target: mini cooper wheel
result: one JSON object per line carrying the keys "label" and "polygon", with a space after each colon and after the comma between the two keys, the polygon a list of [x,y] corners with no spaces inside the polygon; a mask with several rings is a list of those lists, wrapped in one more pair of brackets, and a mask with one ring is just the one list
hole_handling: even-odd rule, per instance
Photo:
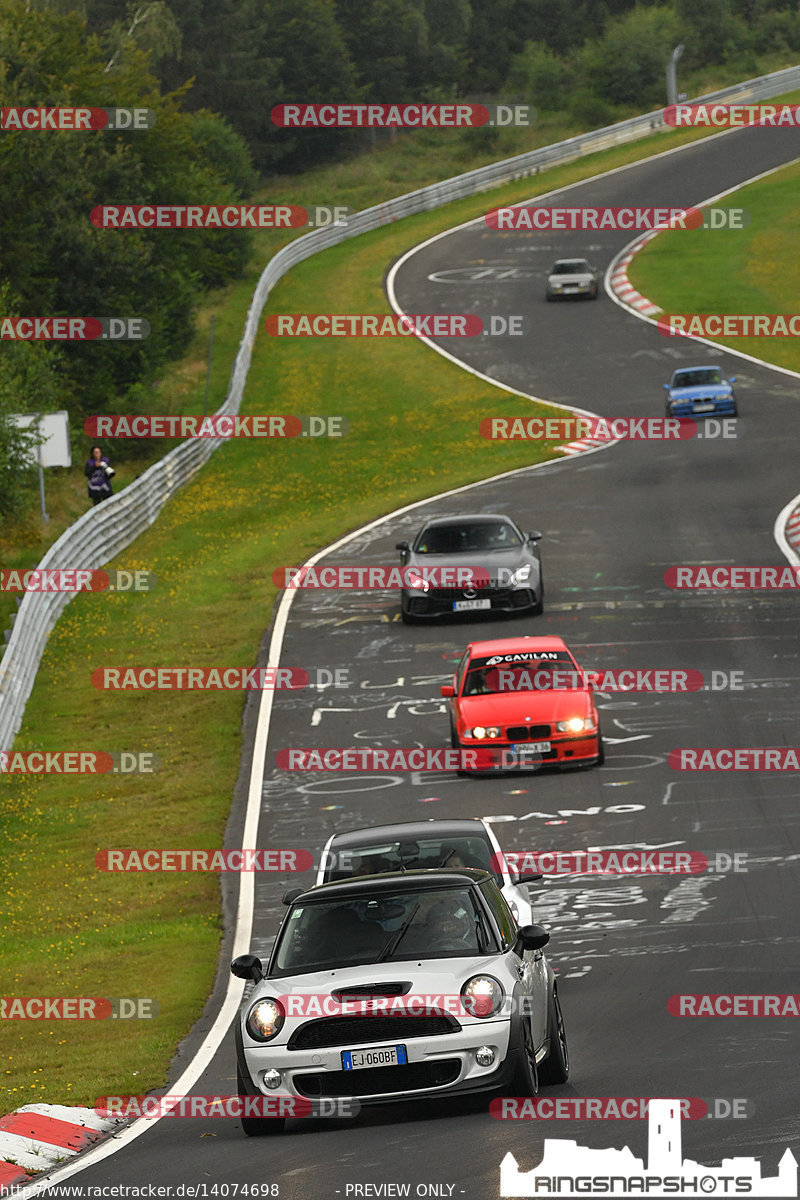
{"label": "mini cooper wheel", "polygon": [[567,1042],[562,1012],[555,985],[552,998],[548,1006],[548,1022],[549,1050],[548,1055],[539,1068],[539,1081],[545,1085],[565,1083],[569,1076],[569,1059]]}
{"label": "mini cooper wheel", "polygon": [[523,1014],[521,1025],[521,1033],[522,1043],[516,1053],[516,1061],[509,1094],[514,1096],[529,1097],[537,1097],[539,1090],[539,1076],[537,1067],[530,1019]]}
{"label": "mini cooper wheel", "polygon": [[[257,1117],[242,1115],[240,1119],[243,1133],[249,1137],[276,1135],[284,1132],[285,1124],[285,1118],[271,1117]],[[243,1097],[248,1095],[239,1067],[237,1070],[237,1094]],[[267,1100],[268,1096],[261,1099]]]}

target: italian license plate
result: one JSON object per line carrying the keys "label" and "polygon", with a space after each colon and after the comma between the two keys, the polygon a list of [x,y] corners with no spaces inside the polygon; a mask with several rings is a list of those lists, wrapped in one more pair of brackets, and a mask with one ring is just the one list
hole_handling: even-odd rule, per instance
{"label": "italian license plate", "polygon": [[491,608],[491,598],[485,598],[483,599],[477,599],[453,601],[453,611],[487,610]]}
{"label": "italian license plate", "polygon": [[532,754],[549,752],[551,748],[551,744],[548,740],[541,742],[530,742],[522,744],[514,744],[510,746],[510,750],[515,754],[519,756],[523,756]]}
{"label": "italian license plate", "polygon": [[693,412],[707,412],[714,411],[716,405],[712,403],[695,403],[693,407]]}
{"label": "italian license plate", "polygon": [[349,1070],[390,1066],[407,1064],[407,1053],[404,1045],[396,1045],[394,1046],[362,1050],[345,1051],[341,1052],[343,1070]]}

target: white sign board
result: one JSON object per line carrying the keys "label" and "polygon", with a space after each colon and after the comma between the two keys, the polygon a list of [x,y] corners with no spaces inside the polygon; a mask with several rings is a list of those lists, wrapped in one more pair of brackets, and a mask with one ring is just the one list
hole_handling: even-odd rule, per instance
{"label": "white sign board", "polygon": [[33,448],[30,457],[30,464],[34,466],[51,467],[61,466],[68,467],[72,465],[69,435],[69,422],[68,413],[64,410],[52,413],[32,414],[9,414],[9,419],[19,428],[26,429],[38,426],[45,439],[39,446]]}

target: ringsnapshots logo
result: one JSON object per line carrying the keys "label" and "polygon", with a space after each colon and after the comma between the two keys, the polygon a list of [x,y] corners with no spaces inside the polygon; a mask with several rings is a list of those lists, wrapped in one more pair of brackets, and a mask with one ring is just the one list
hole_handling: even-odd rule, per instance
{"label": "ringsnapshots logo", "polygon": [[[788,1148],[781,1157],[778,1176],[762,1177],[760,1163],[753,1157],[723,1158],[720,1166],[708,1167],[682,1156],[681,1120],[714,1117],[740,1119],[754,1113],[754,1106],[747,1100],[716,1097],[710,1102],[689,1102],[696,1107],[687,1113],[683,1099],[651,1098],[648,1109],[648,1161],[634,1157],[629,1149],[596,1149],[580,1145],[574,1140],[545,1139],[540,1165],[522,1172],[514,1155],[507,1152],[500,1166],[500,1197],[536,1197],[544,1194],[568,1197],[583,1195],[671,1197],[677,1196],[738,1195],[769,1197],[797,1196],[797,1161]],[[706,1108],[705,1114],[700,1111],[702,1103]]]}

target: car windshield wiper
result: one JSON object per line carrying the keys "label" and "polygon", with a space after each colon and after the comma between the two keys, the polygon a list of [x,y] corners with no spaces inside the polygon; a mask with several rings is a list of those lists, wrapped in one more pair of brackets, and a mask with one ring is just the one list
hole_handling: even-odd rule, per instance
{"label": "car windshield wiper", "polygon": [[386,944],[381,951],[376,961],[377,963],[381,963],[392,954],[409,927],[420,907],[422,901],[418,901],[414,908],[398,930],[393,933]]}

